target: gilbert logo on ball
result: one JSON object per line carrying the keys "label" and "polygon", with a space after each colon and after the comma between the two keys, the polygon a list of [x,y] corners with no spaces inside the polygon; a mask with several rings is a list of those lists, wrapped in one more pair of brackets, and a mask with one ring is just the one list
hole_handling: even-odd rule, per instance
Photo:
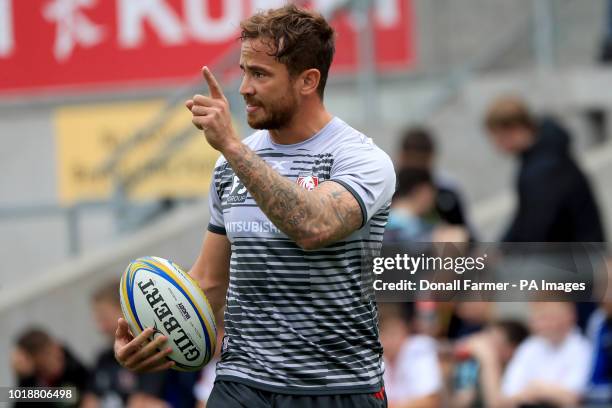
{"label": "gilbert logo on ball", "polygon": [[144,257],[131,262],[128,266],[121,280],[120,290],[122,310],[134,337],[150,326],[155,329],[153,338],[160,335],[166,335],[168,340],[165,346],[169,346],[173,349],[168,358],[175,362],[175,369],[185,371],[198,370],[208,363],[214,354],[216,343],[216,329],[214,315],[206,297],[193,279],[173,262],[157,257]]}

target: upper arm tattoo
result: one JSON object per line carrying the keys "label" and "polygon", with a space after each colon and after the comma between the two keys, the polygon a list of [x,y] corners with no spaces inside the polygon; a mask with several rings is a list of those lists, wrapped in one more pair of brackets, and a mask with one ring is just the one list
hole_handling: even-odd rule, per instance
{"label": "upper arm tattoo", "polygon": [[242,143],[236,152],[225,156],[236,174],[251,194],[261,209],[275,225],[297,243],[307,248],[318,248],[332,243],[349,235],[361,226],[363,217],[359,204],[354,196],[340,184],[326,181],[312,191],[308,191],[287,179],[275,171],[254,152]]}
{"label": "upper arm tattoo", "polygon": [[358,229],[363,223],[363,216],[360,205],[355,197],[344,186],[332,181],[321,183],[312,193],[316,193],[322,206],[321,213],[324,219],[321,220],[322,223],[327,223],[332,231],[333,241],[343,238]]}

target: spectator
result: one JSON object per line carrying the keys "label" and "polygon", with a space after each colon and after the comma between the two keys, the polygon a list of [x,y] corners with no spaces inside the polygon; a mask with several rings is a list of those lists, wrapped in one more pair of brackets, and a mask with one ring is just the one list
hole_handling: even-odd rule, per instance
{"label": "spectator", "polygon": [[118,318],[122,315],[119,292],[119,282],[113,281],[98,288],[92,295],[92,305],[94,317],[99,331],[108,339],[108,346],[99,354],[83,400],[83,408],[108,407],[122,406],[126,404],[132,407],[169,407],[167,403],[160,398],[161,391],[165,378],[165,373],[136,374],[119,365],[114,356],[112,346]]}
{"label": "spectator", "polygon": [[[13,369],[17,377],[17,386],[22,387],[75,387],[79,397],[85,389],[88,373],[84,365],[64,346],[40,328],[28,328],[18,338],[12,356]],[[32,406],[31,401],[14,404],[18,407]],[[80,400],[76,403],[70,406],[79,406]],[[66,404],[58,404],[62,406]]]}
{"label": "spectator", "polygon": [[[524,101],[515,96],[506,96],[498,99],[491,104],[486,115],[485,124],[494,142],[503,152],[521,157],[521,163],[518,178],[518,206],[511,224],[502,240],[508,242],[604,242],[605,238],[599,210],[587,178],[569,153],[570,137],[567,131],[551,118],[536,119],[529,110]],[[583,302],[578,305],[580,326],[584,327],[588,317],[596,306],[588,302]]]}
{"label": "spectator", "polygon": [[518,178],[518,207],[513,220],[502,240],[508,242],[601,242],[605,240],[599,211],[587,179],[571,156],[569,149],[569,133],[551,118],[535,119],[524,102],[519,97],[507,96],[495,100],[490,106],[486,115],[485,124],[495,145],[505,153],[518,156],[521,162]]}
{"label": "spectator", "polygon": [[435,196],[434,205],[429,214],[430,218],[438,218],[442,221],[448,224],[462,226],[469,232],[472,239],[474,234],[468,222],[458,187],[450,178],[442,175],[435,171],[435,161],[437,151],[433,135],[430,130],[424,127],[413,127],[405,130],[402,135],[401,148],[400,154],[397,160],[397,168],[401,170],[404,167],[423,169],[434,175],[432,183],[435,188]]}
{"label": "spectator", "polygon": [[388,398],[389,408],[403,408],[418,407],[427,408],[440,406],[442,382],[435,339],[427,336],[413,334],[411,328],[412,316],[405,316],[406,308],[401,304],[395,303],[379,304],[380,339],[383,346],[385,371],[384,376],[385,390]]}
{"label": "spectator", "polygon": [[529,331],[522,322],[511,320],[503,320],[498,322],[494,322],[481,332],[468,337],[459,343],[455,349],[455,357],[459,362],[455,369],[454,381],[453,406],[457,408],[470,407],[493,407],[500,385],[500,378],[519,345],[527,338]]}
{"label": "spectator", "polygon": [[436,193],[429,171],[421,168],[402,168],[397,175],[397,187],[393,200],[385,235],[385,241],[390,242],[406,241],[411,242],[427,242],[431,241],[450,242],[464,241],[468,238],[463,228],[455,226],[446,226],[439,221],[427,218],[434,206]]}
{"label": "spectator", "polygon": [[590,371],[591,350],[588,341],[579,333],[575,321],[575,306],[568,302],[540,302],[532,304],[530,323],[532,335],[520,345],[503,375],[501,391],[497,406],[539,406],[570,407],[578,404],[585,392]]}

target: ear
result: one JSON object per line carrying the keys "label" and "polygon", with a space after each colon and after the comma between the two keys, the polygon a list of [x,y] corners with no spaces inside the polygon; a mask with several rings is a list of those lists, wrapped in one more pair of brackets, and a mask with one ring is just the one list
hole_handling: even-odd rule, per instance
{"label": "ear", "polygon": [[317,92],[317,89],[320,81],[321,75],[320,70],[313,68],[304,71],[300,75],[298,81],[300,94],[306,96]]}

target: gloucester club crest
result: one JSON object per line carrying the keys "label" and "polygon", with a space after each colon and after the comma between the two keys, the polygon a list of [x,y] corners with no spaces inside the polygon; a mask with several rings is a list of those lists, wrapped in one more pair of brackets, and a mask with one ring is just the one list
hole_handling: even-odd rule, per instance
{"label": "gloucester club crest", "polygon": [[297,179],[297,184],[302,187],[309,191],[314,189],[314,188],[318,186],[319,182],[319,181],[318,177],[311,175],[300,175]]}

